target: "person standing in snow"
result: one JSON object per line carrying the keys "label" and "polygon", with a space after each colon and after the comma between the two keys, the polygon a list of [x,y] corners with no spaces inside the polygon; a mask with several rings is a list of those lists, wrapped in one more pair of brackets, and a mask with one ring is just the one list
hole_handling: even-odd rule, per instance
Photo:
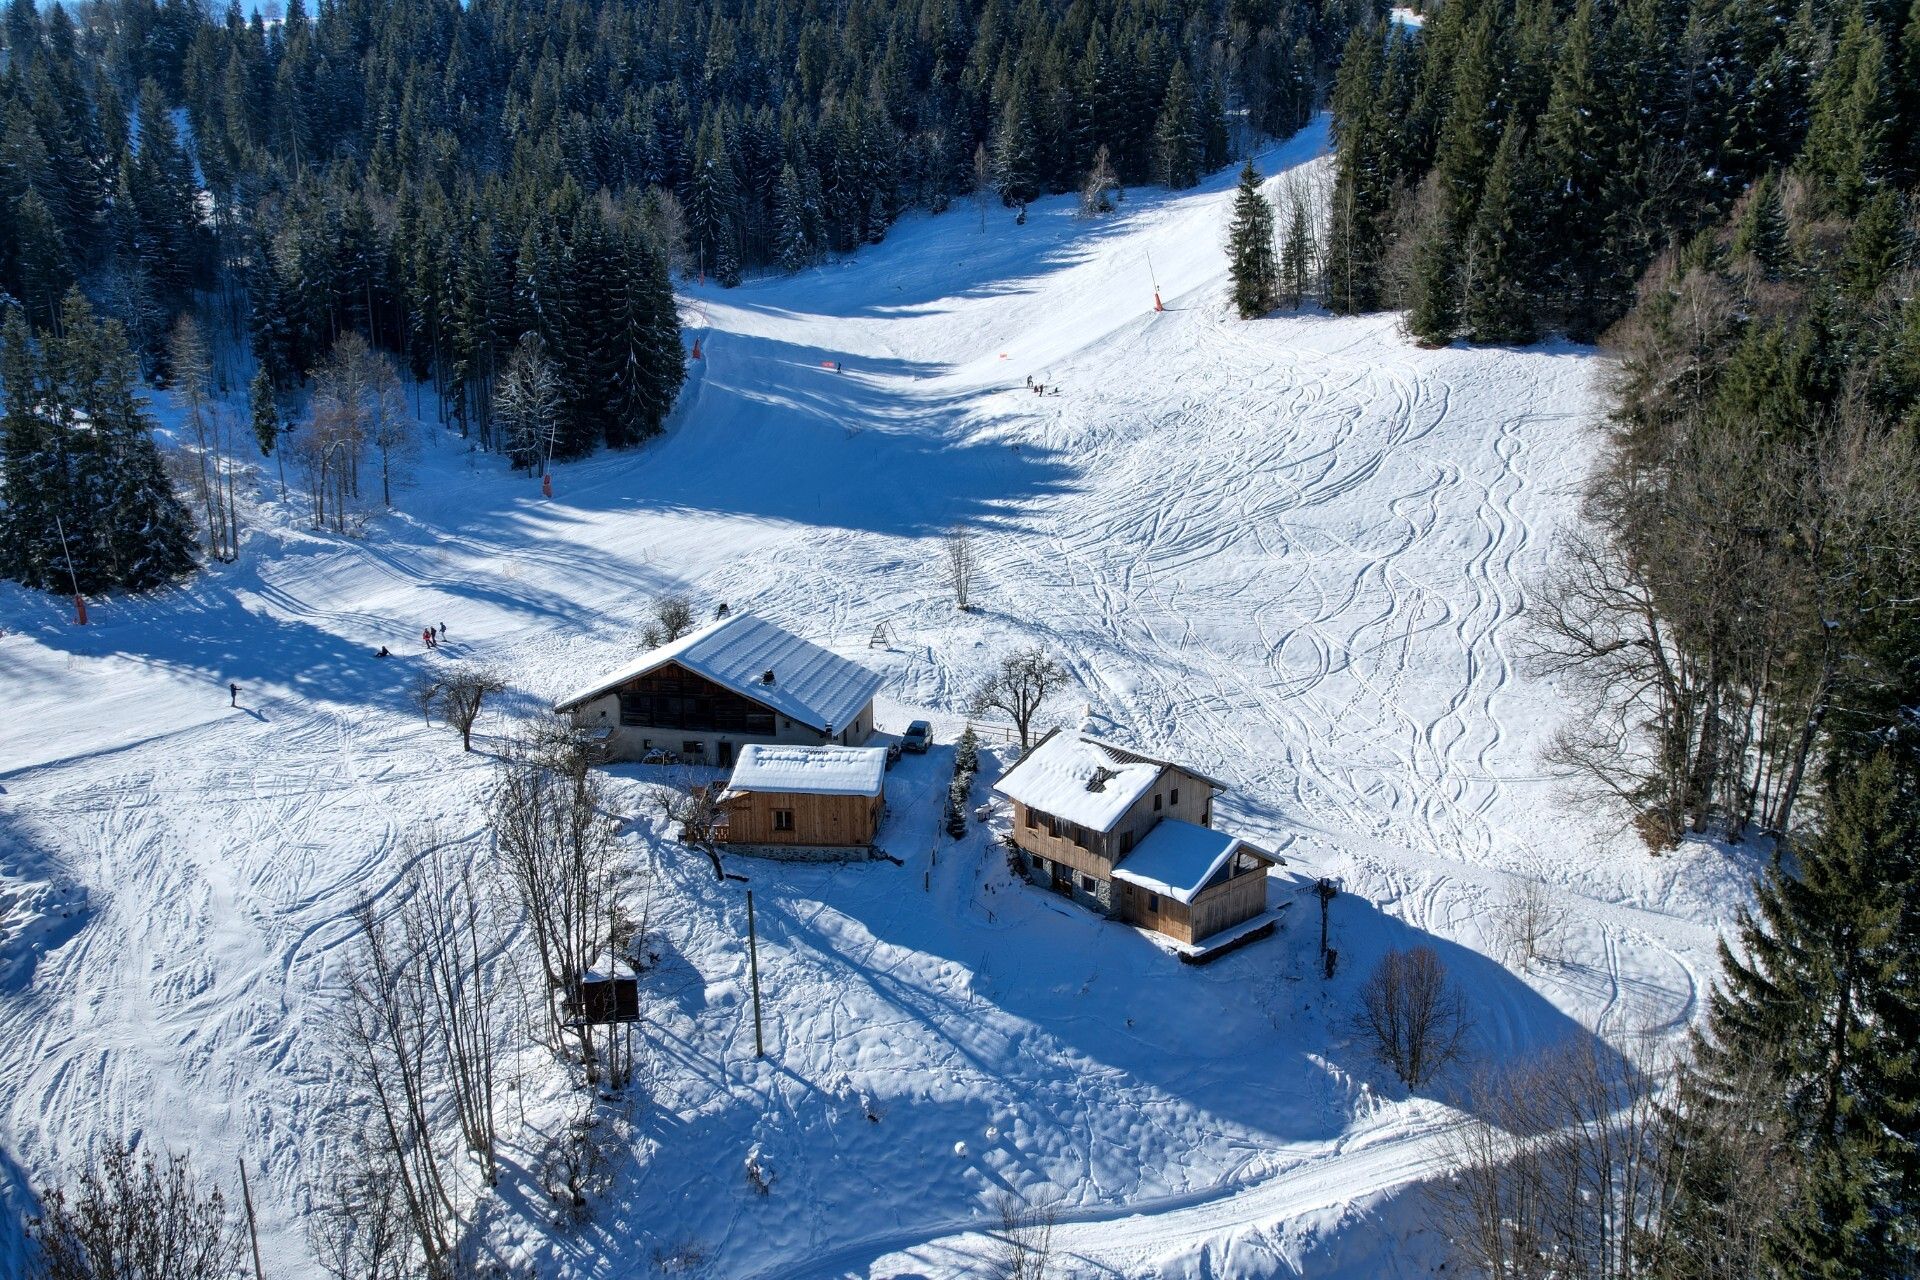
{"label": "person standing in snow", "polygon": [[230,682],[229,688],[230,692],[230,707],[237,707],[237,703],[238,687],[237,683]]}
{"label": "person standing in snow", "polygon": [[446,624],[440,623],[438,629],[438,641],[445,641],[447,629]]}

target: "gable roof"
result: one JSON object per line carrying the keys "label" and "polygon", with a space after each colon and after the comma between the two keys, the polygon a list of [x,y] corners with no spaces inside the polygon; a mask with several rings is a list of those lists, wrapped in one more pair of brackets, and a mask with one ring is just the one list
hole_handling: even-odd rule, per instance
{"label": "gable roof", "polygon": [[1162,819],[1113,870],[1113,877],[1189,905],[1236,853],[1245,852],[1273,865],[1281,860],[1227,833],[1177,819]]}
{"label": "gable roof", "polygon": [[[870,702],[883,681],[876,673],[750,613],[735,613],[658,647],[555,703],[555,711],[564,711],[612,691],[631,680],[672,663],[818,731],[839,730],[851,722]],[[761,678],[766,671],[774,672],[774,683],[768,684]]]}
{"label": "gable roof", "polygon": [[741,748],[728,785],[728,792],[877,796],[882,793],[886,762],[886,749],[857,747],[747,744]]}
{"label": "gable roof", "polygon": [[993,791],[1053,816],[1099,832],[1108,832],[1141,796],[1156,784],[1164,770],[1175,767],[1223,791],[1224,785],[1186,769],[1130,751],[1082,733],[1061,733],[1051,731],[994,784]]}

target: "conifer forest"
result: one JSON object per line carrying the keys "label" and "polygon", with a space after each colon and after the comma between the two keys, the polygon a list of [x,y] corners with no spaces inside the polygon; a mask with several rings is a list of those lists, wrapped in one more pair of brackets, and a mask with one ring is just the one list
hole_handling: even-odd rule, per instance
{"label": "conifer forest", "polygon": [[[341,772],[343,793],[260,820],[322,886],[283,895],[333,913],[258,949],[250,1046],[318,987],[311,937],[361,948],[352,1071],[303,1042],[253,1076],[301,1099],[245,1135],[264,1151],[269,1251],[344,1280],[600,1274],[581,1225],[602,1202],[634,1212],[620,1264],[692,1274],[780,1275],[803,1238],[826,1274],[906,1274],[987,1249],[1005,1276],[1381,1274],[1382,1258],[1488,1280],[1920,1279],[1920,0],[265,0],[0,0],[0,646],[0,688],[59,749],[0,744],[0,1031],[106,906],[48,907],[56,874],[142,891],[113,850],[184,847],[94,808],[146,742],[199,733],[186,759],[275,760],[274,787]],[[879,690],[852,717],[907,785],[868,799],[873,856],[819,878],[757,863],[741,915],[720,789],[683,724],[608,774],[610,728],[557,698],[642,653],[759,609]],[[1114,869],[1136,846],[995,790],[1032,749],[1095,730],[1126,740],[1063,806],[1142,769],[1183,769],[1204,797],[1182,858],[1236,822],[1238,837],[1187,887]],[[39,1215],[14,1234],[45,1280],[132,1276],[82,1259],[113,1195],[145,1196],[241,1274],[239,1218],[126,1133],[95,1176],[28,1152]],[[1276,886],[1218,956],[1192,941],[1145,961],[1059,923],[1070,906],[1197,899],[1253,869]],[[538,915],[541,841],[588,851],[570,947],[540,952],[546,1032],[524,1035],[493,966]],[[602,972],[636,984],[643,1066],[601,1059],[575,989]],[[30,862],[14,790],[57,807],[107,853]],[[252,892],[206,857],[140,914]],[[392,1056],[431,1081],[448,1044],[448,1080],[407,1088],[406,1128],[372,1126]],[[436,717],[459,730],[462,788],[414,778]],[[518,894],[469,872],[464,840],[527,848]],[[387,1014],[401,998],[480,1010],[441,1042]],[[686,1106],[654,1131],[610,1100],[629,1086]],[[1378,1237],[1331,1271],[1299,1260],[1344,1230]],[[140,733],[66,743],[127,706],[157,707]],[[143,690],[88,718],[93,664]],[[446,968],[383,968],[391,928]],[[298,1128],[354,1088],[358,1130]],[[699,1240],[648,1233],[691,1205],[711,1211]],[[516,1129],[490,1074],[515,1036],[515,1083]],[[785,696],[789,673],[758,665],[742,699]],[[0,1211],[19,1143],[0,1104]],[[713,1155],[726,1189],[670,1181]],[[299,675],[243,664],[284,641]],[[37,1071],[0,1053],[0,1098]],[[819,750],[863,747],[830,717]],[[262,789],[218,772],[195,795]]]}

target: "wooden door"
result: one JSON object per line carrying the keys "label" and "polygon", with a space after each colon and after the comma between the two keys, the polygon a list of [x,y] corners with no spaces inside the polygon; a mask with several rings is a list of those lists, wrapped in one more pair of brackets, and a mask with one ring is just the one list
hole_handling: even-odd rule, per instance
{"label": "wooden door", "polygon": [[1053,891],[1064,896],[1072,897],[1073,888],[1073,870],[1057,860],[1051,863],[1052,874],[1051,887]]}

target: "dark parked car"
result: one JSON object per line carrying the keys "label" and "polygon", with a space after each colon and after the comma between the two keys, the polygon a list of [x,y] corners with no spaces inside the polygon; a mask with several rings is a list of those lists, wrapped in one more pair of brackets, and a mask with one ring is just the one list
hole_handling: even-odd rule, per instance
{"label": "dark parked car", "polygon": [[902,736],[901,745],[905,751],[916,753],[925,753],[930,745],[932,731],[929,723],[923,720],[916,720],[910,723]]}

